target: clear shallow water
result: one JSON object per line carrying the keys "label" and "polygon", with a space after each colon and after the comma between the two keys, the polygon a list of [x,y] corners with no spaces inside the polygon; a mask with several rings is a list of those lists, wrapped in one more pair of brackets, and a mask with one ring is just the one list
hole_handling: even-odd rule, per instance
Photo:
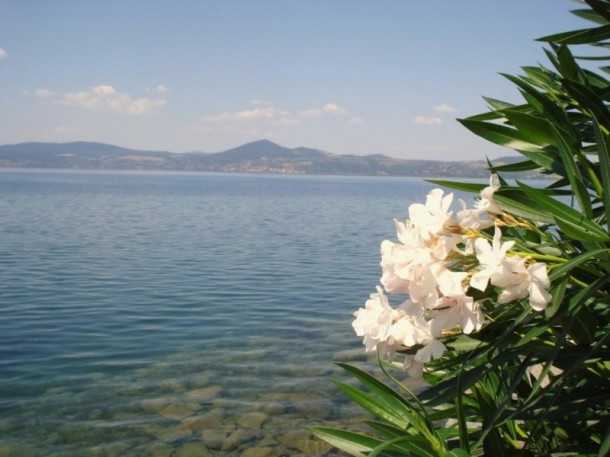
{"label": "clear shallow water", "polygon": [[309,437],[303,426],[358,421],[358,413],[335,388],[330,379],[343,376],[331,363],[337,353],[362,347],[351,329],[351,315],[365,301],[379,279],[379,242],[394,235],[392,217],[406,218],[408,204],[423,200],[432,186],[424,181],[402,178],[268,176],[246,175],[0,170],[0,456],[147,456],[244,455],[256,448],[261,456],[330,455],[335,453]]}

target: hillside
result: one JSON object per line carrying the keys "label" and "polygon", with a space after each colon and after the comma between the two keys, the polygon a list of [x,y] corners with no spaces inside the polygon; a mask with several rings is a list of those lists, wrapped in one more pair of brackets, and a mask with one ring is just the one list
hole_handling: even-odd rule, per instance
{"label": "hillside", "polygon": [[[160,170],[259,173],[358,175],[439,177],[487,177],[486,161],[459,161],[401,160],[378,154],[363,156],[334,154],[310,148],[287,148],[266,140],[260,140],[221,152],[211,153],[194,152],[186,153],[135,150],[107,144],[88,142],[54,143],[24,143],[0,146],[0,167],[9,168],[101,169],[122,170]],[[516,158],[508,157],[493,161],[496,165],[513,162]],[[531,173],[520,177],[536,177]]]}

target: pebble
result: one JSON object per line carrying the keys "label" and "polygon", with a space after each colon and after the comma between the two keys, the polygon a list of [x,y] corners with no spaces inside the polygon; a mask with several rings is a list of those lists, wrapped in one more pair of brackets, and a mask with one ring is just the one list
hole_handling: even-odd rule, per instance
{"label": "pebble", "polygon": [[158,412],[163,416],[167,418],[179,420],[183,418],[192,414],[193,412],[192,410],[180,405],[170,404]]}
{"label": "pebble", "polygon": [[221,390],[221,386],[210,386],[206,387],[197,389],[186,392],[184,395],[187,400],[193,402],[202,402],[213,399],[217,397]]}
{"label": "pebble", "polygon": [[180,446],[172,456],[173,457],[207,457],[212,455],[208,449],[203,442],[199,441],[190,441],[192,442],[187,442]]}
{"label": "pebble", "polygon": [[252,413],[247,413],[242,416],[238,419],[238,425],[244,428],[253,429],[259,429],[262,425],[268,418],[267,414],[259,412],[250,412]]}

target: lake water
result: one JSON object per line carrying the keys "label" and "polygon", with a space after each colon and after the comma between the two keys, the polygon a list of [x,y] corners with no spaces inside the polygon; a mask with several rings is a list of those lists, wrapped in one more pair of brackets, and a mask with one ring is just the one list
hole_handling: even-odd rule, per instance
{"label": "lake water", "polygon": [[321,456],[337,454],[304,430],[305,425],[355,423],[362,417],[330,381],[345,376],[331,363],[344,352],[361,348],[361,342],[351,330],[352,313],[368,298],[380,276],[378,247],[383,238],[394,238],[393,217],[406,218],[408,204],[422,200],[433,186],[419,179],[399,178],[230,175],[221,174],[0,170],[0,456],[232,456]]}

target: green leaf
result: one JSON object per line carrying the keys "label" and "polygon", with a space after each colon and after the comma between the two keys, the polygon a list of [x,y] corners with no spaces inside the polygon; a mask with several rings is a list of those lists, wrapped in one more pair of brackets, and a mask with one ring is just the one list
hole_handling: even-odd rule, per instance
{"label": "green leaf", "polygon": [[467,352],[489,344],[487,342],[478,340],[466,335],[462,334],[455,340],[446,344],[448,346],[457,351],[462,352]]}
{"label": "green leaf", "polygon": [[607,141],[608,137],[602,131],[596,118],[594,116],[593,120],[593,124],[597,143],[600,169],[601,179],[603,190],[602,200],[605,208],[606,226],[610,232],[610,149],[610,145]]}
{"label": "green leaf", "polygon": [[460,448],[455,448],[457,449],[452,449],[447,455],[447,457],[470,457],[470,454],[466,451],[465,450]]}
{"label": "green leaf", "polygon": [[[564,303],[563,299],[565,294],[568,282],[569,281],[565,280],[558,283],[551,288],[550,292],[552,297],[550,302],[545,309],[545,315],[547,318],[551,318],[556,315]],[[552,281],[553,285],[555,283]]]}
{"label": "green leaf", "polygon": [[599,452],[598,457],[603,457],[609,455],[610,455],[610,424],[609,424],[606,430],[602,444],[601,444]]}
{"label": "green leaf", "polygon": [[579,17],[583,18],[583,19],[598,23],[598,24],[603,25],[607,24],[608,20],[606,19],[598,13],[592,10],[588,9],[580,9],[578,10],[572,10],[571,12]]}
{"label": "green leaf", "polygon": [[549,123],[546,119],[526,113],[510,110],[503,111],[508,120],[513,124],[524,137],[529,139],[533,143],[543,145],[556,145],[556,141]]}
{"label": "green leaf", "polygon": [[559,45],[555,50],[557,58],[559,65],[557,69],[560,73],[565,79],[577,80],[581,81],[585,79],[581,69],[574,59],[569,49],[566,45]]}
{"label": "green leaf", "polygon": [[382,443],[381,441],[364,435],[327,427],[307,427],[315,435],[333,446],[355,457],[366,457],[367,453]]}
{"label": "green leaf", "polygon": [[569,133],[561,129],[552,126],[558,145],[560,155],[573,191],[579,204],[581,209],[588,218],[592,218],[592,212],[591,199],[584,184],[583,178],[576,162],[573,156],[580,155],[580,146],[573,136]]}
{"label": "green leaf", "polygon": [[500,189],[495,193],[493,198],[495,203],[503,210],[511,214],[535,221],[550,224],[555,222],[553,216],[547,212],[542,212],[538,210],[535,202],[523,194],[524,193],[517,192],[511,189],[507,190]]}
{"label": "green leaf", "polygon": [[606,231],[591,219],[588,219],[582,214],[573,208],[561,202],[550,197],[542,190],[533,188],[522,183],[519,183],[519,187],[524,190],[531,202],[535,202],[532,210],[540,213],[538,217],[542,216],[551,217],[562,230],[568,230],[571,236],[577,239],[585,241],[602,242],[609,241],[610,237]]}
{"label": "green leaf", "polygon": [[374,397],[364,392],[357,388],[347,384],[335,381],[335,383],[340,390],[356,403],[379,418],[386,421],[394,426],[403,429],[409,428],[409,422],[408,418],[413,414],[404,410],[404,405],[397,408],[397,403],[389,404]]}
{"label": "green leaf", "polygon": [[605,25],[595,28],[578,30],[550,35],[537,39],[537,41],[565,44],[589,44],[598,42],[610,38],[610,25]]}
{"label": "green leaf", "polygon": [[595,332],[597,328],[597,324],[595,316],[587,306],[581,306],[576,313],[573,314],[571,319],[572,323],[570,331],[570,335],[574,340],[578,344],[590,343],[594,340]]}
{"label": "green leaf", "polygon": [[457,182],[442,180],[427,179],[426,181],[440,186],[457,190],[473,193],[480,193],[488,184],[469,183],[463,182]]}
{"label": "green leaf", "polygon": [[535,143],[515,129],[501,125],[479,121],[475,121],[464,119],[458,119],[458,121],[472,132],[481,137],[491,142],[499,145],[517,150],[523,150],[533,152],[539,152],[544,143]]}
{"label": "green leaf", "polygon": [[599,250],[589,251],[572,258],[567,262],[554,267],[549,274],[549,278],[551,282],[555,282],[559,278],[567,274],[574,268],[589,260],[594,259],[599,256],[610,252],[610,249],[597,249]]}
{"label": "green leaf", "polygon": [[552,154],[548,152],[542,151],[531,153],[524,151],[520,151],[522,155],[546,170],[557,174],[561,176],[565,176],[566,172],[565,168],[561,161],[557,160],[557,154]]}
{"label": "green leaf", "polygon": [[582,108],[587,110],[590,114],[594,116],[606,126],[610,125],[610,113],[600,97],[591,89],[578,82],[566,79],[566,80],[561,81],[568,92],[578,103]]}
{"label": "green leaf", "polygon": [[586,0],[587,4],[596,12],[606,20],[606,22],[610,21],[610,12],[608,9],[608,4],[606,1],[596,0]]}
{"label": "green leaf", "polygon": [[541,168],[539,165],[529,160],[525,161],[519,162],[503,165],[493,166],[489,169],[493,172],[501,172],[505,173],[512,172],[519,172],[532,170]]}
{"label": "green leaf", "polygon": [[538,113],[542,115],[551,122],[563,126],[567,126],[571,125],[563,108],[550,98],[550,96],[544,93],[539,91],[518,77],[506,74],[501,74],[515,84],[523,91],[525,97],[531,105]]}

